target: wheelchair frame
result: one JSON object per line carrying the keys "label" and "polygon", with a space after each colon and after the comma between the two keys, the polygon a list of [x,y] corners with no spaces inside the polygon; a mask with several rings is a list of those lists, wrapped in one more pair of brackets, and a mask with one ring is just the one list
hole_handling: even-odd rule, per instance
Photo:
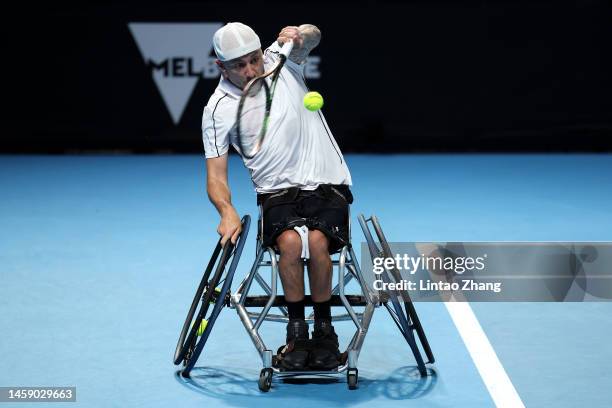
{"label": "wheelchair frame", "polygon": [[[250,216],[243,217],[243,230],[234,249],[231,243],[226,245],[212,280],[208,281],[210,271],[216,262],[220,248],[219,243],[201,282],[184,325],[175,354],[175,365],[183,361],[184,367],[181,373],[184,377],[188,377],[204,346],[215,320],[223,306],[228,306],[236,311],[263,362],[258,383],[260,390],[269,392],[274,374],[282,378],[306,375],[326,375],[346,372],[349,390],[357,388],[358,380],[358,360],[375,308],[385,306],[413,352],[421,375],[427,376],[426,364],[434,363],[434,357],[413,305],[407,293],[402,293],[403,307],[398,299],[368,287],[356,258],[350,239],[351,234],[349,221],[349,243],[337,252],[337,259],[332,259],[332,267],[338,270],[337,283],[332,290],[331,306],[344,306],[347,313],[331,317],[333,321],[352,321],[356,329],[346,349],[342,354],[340,364],[336,369],[324,371],[309,370],[290,371],[279,368],[276,355],[266,345],[258,331],[263,321],[270,321],[287,323],[289,319],[284,296],[277,293],[278,283],[278,255],[272,247],[264,248],[262,237],[263,218],[260,207],[256,253],[255,260],[249,272],[233,294],[229,291],[233,277],[248,231]],[[394,257],[376,217],[366,218],[361,214],[358,219],[372,257]],[[209,305],[215,303],[214,307],[203,333],[196,335],[195,323],[205,319]],[[345,286],[354,278],[358,284],[362,294],[350,295],[345,293]],[[402,278],[397,270],[386,270],[382,275],[385,282],[398,281]],[[233,257],[222,288],[212,291],[201,288],[217,288],[226,263]],[[259,296],[248,296],[255,280],[266,294]],[[270,267],[270,285],[258,271],[263,267]],[[414,335],[415,330],[427,359],[426,363],[422,356]],[[311,296],[305,296],[305,306],[313,306]],[[199,300],[203,303],[196,319],[195,310]],[[372,225],[379,242],[375,241],[368,224]],[[259,313],[248,311],[247,308],[263,308]],[[270,314],[271,308],[277,308],[281,314]],[[364,307],[363,312],[355,312],[354,306]],[[310,323],[314,320],[312,314],[305,319]],[[268,260],[264,259],[267,253]]]}

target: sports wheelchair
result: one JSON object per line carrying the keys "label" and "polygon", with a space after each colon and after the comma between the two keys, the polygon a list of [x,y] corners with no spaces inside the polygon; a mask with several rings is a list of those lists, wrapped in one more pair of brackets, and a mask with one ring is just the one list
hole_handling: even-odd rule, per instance
{"label": "sports wheelchair", "polygon": [[[271,387],[273,374],[282,378],[303,375],[315,375],[346,372],[348,389],[356,389],[358,385],[358,358],[375,309],[381,306],[385,307],[412,351],[421,376],[427,376],[427,364],[433,364],[435,360],[424,331],[412,302],[407,292],[401,292],[401,299],[376,290],[367,285],[350,242],[334,254],[332,260],[333,268],[337,270],[337,283],[332,290],[331,306],[346,308],[346,313],[332,316],[334,322],[350,320],[354,323],[356,330],[336,369],[329,371],[286,371],[278,363],[278,358],[260,336],[259,329],[263,321],[288,322],[288,313],[284,296],[277,294],[278,280],[278,256],[274,248],[263,246],[263,218],[260,212],[255,260],[248,274],[235,290],[231,291],[232,281],[242,253],[249,230],[251,217],[247,215],[242,218],[242,231],[234,245],[228,240],[223,247],[218,241],[195,294],[180,334],[174,357],[174,365],[182,364],[181,375],[188,378],[202,352],[217,319],[223,307],[234,308],[261,357],[263,364],[258,383],[260,391],[267,392]],[[360,214],[358,220],[364,235],[369,253],[372,259],[379,257],[394,257],[376,216],[366,218]],[[400,272],[393,268],[384,270],[381,276],[384,282],[399,282],[401,278]],[[358,283],[361,294],[345,294],[345,287],[353,279]],[[249,296],[254,280],[266,294]],[[270,268],[270,280],[266,281],[260,273],[261,268]],[[305,297],[305,306],[314,305],[309,295]],[[363,312],[356,312],[353,307],[364,307]],[[417,337],[425,356],[425,361],[417,343]],[[272,308],[279,309],[277,314],[270,313]],[[313,322],[312,313],[305,321]]]}

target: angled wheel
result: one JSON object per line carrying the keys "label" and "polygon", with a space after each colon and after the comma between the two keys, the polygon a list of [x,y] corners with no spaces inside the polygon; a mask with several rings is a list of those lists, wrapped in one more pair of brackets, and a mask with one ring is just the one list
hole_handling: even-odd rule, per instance
{"label": "angled wheel", "polygon": [[235,245],[228,240],[222,248],[219,240],[215,248],[196,292],[179,337],[174,356],[174,364],[183,364],[182,376],[187,377],[197,361],[210,334],[216,320],[222,309],[227,303],[232,281],[247,237],[250,224],[250,216],[246,215],[242,220],[242,231],[237,240]]}
{"label": "angled wheel", "polygon": [[[417,314],[413,303],[407,291],[401,291],[400,294],[402,302],[395,296],[390,296],[388,300],[383,303],[404,338],[410,347],[415,358],[421,376],[427,376],[427,369],[414,335],[415,330],[419,340],[428,360],[427,363],[433,363],[435,360],[424,331]],[[364,216],[360,214],[359,219],[360,224],[365,236],[369,251],[373,262],[376,257],[395,258],[393,254],[376,216],[372,216],[370,219],[366,220]],[[391,268],[388,275],[386,269],[382,276],[384,282],[390,282],[392,278],[397,282],[401,281],[401,275],[397,269]],[[378,239],[379,243],[376,243],[368,227],[367,222],[371,223]]]}

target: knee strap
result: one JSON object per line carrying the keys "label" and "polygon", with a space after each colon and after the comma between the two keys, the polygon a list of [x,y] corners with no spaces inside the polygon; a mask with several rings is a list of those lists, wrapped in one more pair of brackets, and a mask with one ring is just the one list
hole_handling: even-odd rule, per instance
{"label": "knee strap", "polygon": [[294,229],[300,236],[302,243],[302,247],[301,258],[305,261],[309,259],[309,255],[308,234],[308,227],[304,225],[302,226],[295,226]]}

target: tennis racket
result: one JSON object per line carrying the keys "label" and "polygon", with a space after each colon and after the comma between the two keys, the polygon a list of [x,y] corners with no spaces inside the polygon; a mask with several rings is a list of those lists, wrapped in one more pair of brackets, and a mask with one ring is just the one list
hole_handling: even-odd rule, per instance
{"label": "tennis racket", "polygon": [[275,88],[279,74],[287,59],[293,47],[293,41],[287,41],[281,48],[278,63],[269,71],[249,81],[244,89],[238,106],[236,126],[237,134],[237,144],[240,153],[244,158],[251,159],[260,151],[262,145],[266,134]]}

